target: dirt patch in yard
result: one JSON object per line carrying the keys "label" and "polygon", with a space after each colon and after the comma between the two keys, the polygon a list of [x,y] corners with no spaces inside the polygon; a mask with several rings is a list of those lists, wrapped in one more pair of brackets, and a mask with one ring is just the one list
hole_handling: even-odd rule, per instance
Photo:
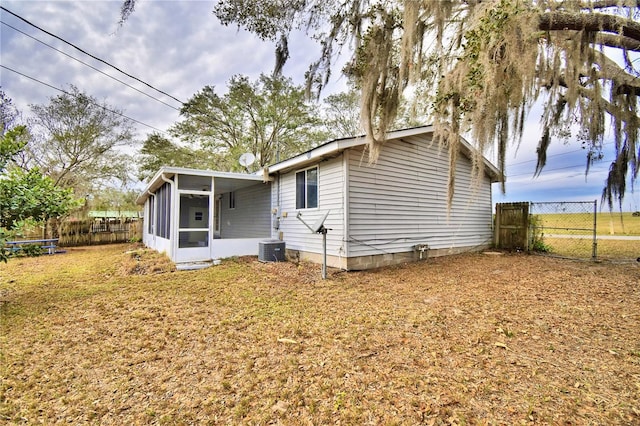
{"label": "dirt patch in yard", "polygon": [[142,275],[121,273],[131,258],[131,247],[122,245],[88,249],[34,259],[16,259],[0,266],[2,377],[0,392],[0,417],[17,423],[190,424],[338,424],[640,424],[640,267],[636,264],[597,264],[523,255],[461,255],[367,272],[329,271],[329,280],[320,280],[320,265],[285,263],[260,263],[254,258],[234,259],[205,270]]}

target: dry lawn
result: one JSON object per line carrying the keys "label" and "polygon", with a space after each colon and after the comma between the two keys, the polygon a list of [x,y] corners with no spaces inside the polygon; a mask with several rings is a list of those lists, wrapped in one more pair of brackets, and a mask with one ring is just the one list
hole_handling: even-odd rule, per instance
{"label": "dry lawn", "polygon": [[1,351],[0,423],[191,424],[535,424],[640,424],[640,264],[596,264],[534,256],[469,254],[369,272],[349,273],[331,270],[329,280],[321,281],[319,266],[293,263],[263,264],[252,258],[225,261],[222,265],[199,271],[173,272],[166,259],[143,250],[127,254],[128,245],[71,249],[66,254],[13,260],[0,266]]}

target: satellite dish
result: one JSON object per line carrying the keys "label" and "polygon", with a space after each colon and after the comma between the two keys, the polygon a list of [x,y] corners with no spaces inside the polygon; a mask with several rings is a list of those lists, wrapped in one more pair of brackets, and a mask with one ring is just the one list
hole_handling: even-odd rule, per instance
{"label": "satellite dish", "polygon": [[308,228],[314,233],[318,233],[322,234],[323,238],[323,254],[322,277],[325,280],[327,276],[326,270],[327,264],[327,256],[326,241],[328,229],[324,227],[324,223],[328,216],[330,210],[327,210],[324,214],[317,219],[315,223],[311,226],[303,220],[301,212],[298,212],[296,217]]}
{"label": "satellite dish", "polygon": [[242,154],[239,159],[239,164],[246,168],[247,168],[254,163],[255,159],[255,155],[249,152]]}
{"label": "satellite dish", "polygon": [[324,223],[330,211],[328,209],[314,224],[311,228],[312,232],[317,233],[319,233],[323,231]]}
{"label": "satellite dish", "polygon": [[324,227],[324,223],[330,212],[330,210],[328,210],[319,217],[313,225],[310,225],[302,219],[302,213],[298,211],[296,218],[302,222],[311,232],[316,233],[321,233],[326,234],[327,230],[328,229]]}

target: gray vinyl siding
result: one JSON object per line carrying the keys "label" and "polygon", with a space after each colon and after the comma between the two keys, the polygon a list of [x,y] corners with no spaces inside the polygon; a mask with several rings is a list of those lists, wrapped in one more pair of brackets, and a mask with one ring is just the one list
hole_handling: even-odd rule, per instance
{"label": "gray vinyl siding", "polygon": [[473,183],[471,177],[471,161],[460,153],[457,163],[455,193],[451,209],[447,215],[448,152],[435,145],[431,146],[429,139],[423,136],[393,141],[384,145],[377,163],[373,166],[362,160],[362,149],[352,149],[349,156],[349,174],[348,249],[349,257],[411,251],[414,245],[425,243],[432,249],[471,247],[490,243],[492,238],[491,223],[492,219],[491,184],[488,178]]}
{"label": "gray vinyl siding", "polygon": [[273,207],[280,207],[277,215],[281,216],[280,223],[280,229],[274,231],[274,237],[281,231],[287,248],[315,253],[322,253],[322,234],[313,234],[296,216],[299,211],[304,221],[311,225],[329,209],[330,213],[324,225],[329,229],[327,236],[327,255],[345,256],[343,244],[344,214],[344,189],[345,181],[343,156],[339,155],[338,157],[318,163],[318,207],[311,209],[296,209],[296,172],[314,166],[309,166],[280,175],[280,202],[278,206],[278,175],[272,185],[272,197]]}
{"label": "gray vinyl siding", "polygon": [[235,209],[229,209],[229,193],[224,193],[221,202],[221,238],[269,238],[271,226],[270,223],[270,212],[271,208],[270,191],[269,185],[258,183],[258,184],[235,191]]}

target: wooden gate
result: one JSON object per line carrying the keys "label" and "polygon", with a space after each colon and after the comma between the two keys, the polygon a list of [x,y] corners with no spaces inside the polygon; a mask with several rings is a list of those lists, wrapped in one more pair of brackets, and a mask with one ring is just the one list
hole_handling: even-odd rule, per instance
{"label": "wooden gate", "polygon": [[495,247],[500,249],[528,251],[529,238],[529,202],[520,202],[518,203],[500,203],[496,205],[494,240]]}

